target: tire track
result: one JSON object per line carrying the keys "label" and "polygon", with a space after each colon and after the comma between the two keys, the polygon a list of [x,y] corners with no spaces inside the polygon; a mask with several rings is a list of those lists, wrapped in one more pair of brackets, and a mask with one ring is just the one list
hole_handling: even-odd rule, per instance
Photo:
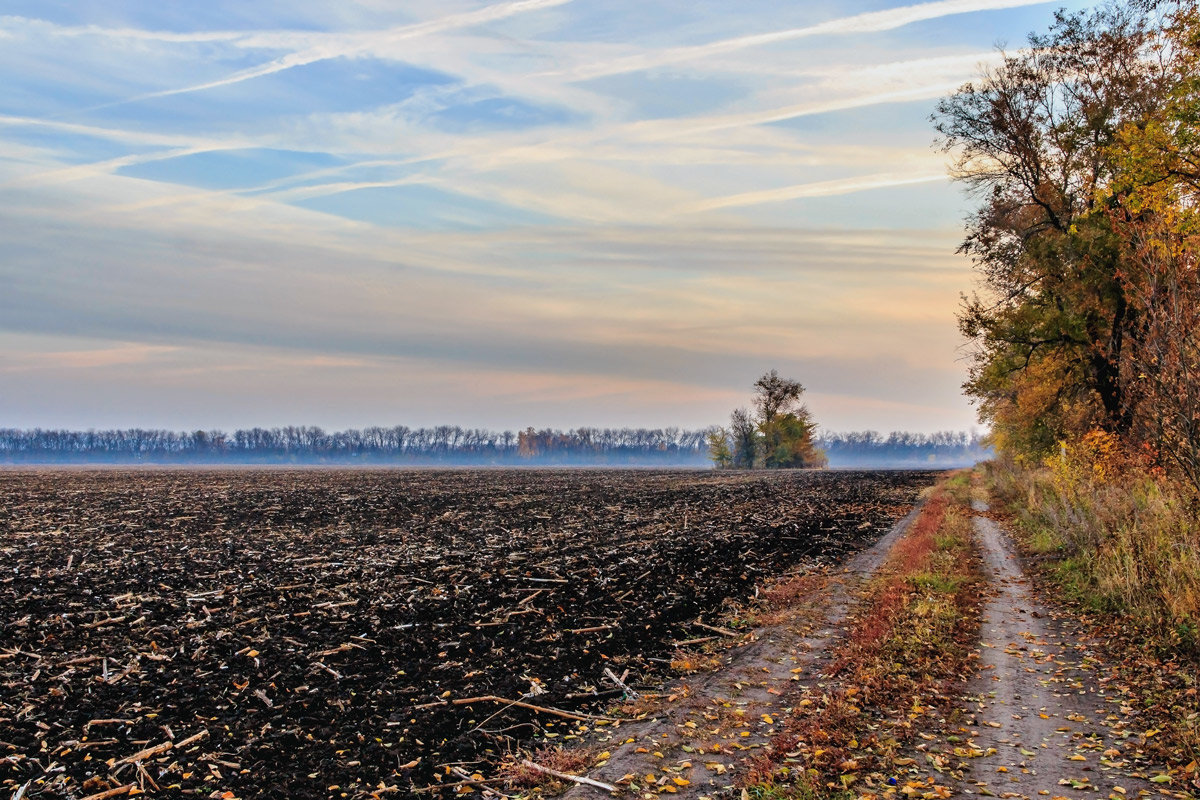
{"label": "tire track", "polygon": [[[830,576],[824,589],[813,598],[823,613],[812,633],[805,633],[797,623],[761,628],[752,633],[750,643],[730,651],[726,665],[717,672],[673,685],[666,691],[678,699],[652,720],[623,724],[598,739],[612,753],[605,763],[590,771],[587,778],[624,786],[638,785],[640,795],[655,796],[668,785],[676,798],[726,797],[744,760],[758,753],[781,728],[788,697],[797,682],[818,680],[836,641],[845,633],[844,625],[855,596],[855,590],[879,570],[895,544],[920,513],[920,502],[879,541],[848,560],[843,570]],[[580,785],[567,792],[565,798],[608,798],[608,792]]]}
{"label": "tire track", "polygon": [[[1107,691],[1105,669],[1071,619],[1044,605],[1035,595],[1011,540],[994,520],[976,515],[973,525],[989,586],[982,622],[979,673],[969,682],[969,723],[938,746],[926,747],[926,759],[942,776],[955,774],[958,793],[1013,798],[1055,798],[1173,796],[1138,773],[1129,753],[1142,733],[1118,693]],[[974,511],[987,512],[987,505],[976,501]]]}

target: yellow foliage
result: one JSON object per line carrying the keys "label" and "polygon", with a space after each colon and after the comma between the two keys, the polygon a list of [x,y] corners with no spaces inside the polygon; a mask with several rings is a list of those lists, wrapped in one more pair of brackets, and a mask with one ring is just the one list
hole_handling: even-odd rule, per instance
{"label": "yellow foliage", "polygon": [[1044,464],[1049,469],[1053,483],[1060,495],[1068,495],[1082,483],[1101,483],[1118,474],[1122,462],[1120,440],[1115,434],[1099,429],[1092,429],[1077,442],[1059,441],[1060,453],[1045,459]]}

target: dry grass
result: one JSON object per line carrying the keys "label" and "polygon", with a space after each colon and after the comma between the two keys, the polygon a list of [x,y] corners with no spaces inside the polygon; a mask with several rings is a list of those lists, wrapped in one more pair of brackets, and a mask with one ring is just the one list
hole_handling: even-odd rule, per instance
{"label": "dry grass", "polygon": [[680,654],[673,659],[670,664],[671,669],[682,675],[687,675],[704,672],[711,672],[721,668],[725,662],[721,653],[688,652]]}
{"label": "dry grass", "polygon": [[820,600],[829,582],[829,576],[820,572],[786,577],[766,587],[760,595],[759,602],[746,610],[744,617],[752,626],[763,626],[789,624],[795,629],[810,627],[816,613],[820,611]]}
{"label": "dry grass", "polygon": [[[585,774],[595,763],[597,756],[595,749],[582,747],[574,748],[544,747],[532,753],[530,760],[537,764],[566,774],[577,775]],[[507,786],[527,794],[543,794],[554,795],[562,792],[573,784],[562,781],[546,773],[529,768],[519,761],[515,761],[506,765],[503,771]]]}
{"label": "dry grass", "polygon": [[1144,474],[1107,471],[1100,474],[1083,464],[1056,462],[1037,470],[1021,469],[1006,463],[993,464],[989,472],[999,494],[1008,500],[1015,513],[1025,544],[1032,552],[1051,557],[1057,578],[1075,598],[1096,611],[1119,612],[1133,619],[1145,638],[1163,652],[1200,657],[1200,499],[1183,488]]}

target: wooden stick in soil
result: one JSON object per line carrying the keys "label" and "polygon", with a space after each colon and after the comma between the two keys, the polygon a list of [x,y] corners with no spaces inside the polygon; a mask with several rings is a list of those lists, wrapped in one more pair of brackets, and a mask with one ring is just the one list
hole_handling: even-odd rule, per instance
{"label": "wooden stick in soil", "polygon": [[186,738],[174,744],[175,749],[181,749],[186,747],[195,742],[208,736],[210,732],[206,729],[200,730],[200,732]]}
{"label": "wooden stick in soil", "polygon": [[564,780],[572,781],[579,784],[587,785],[602,789],[612,793],[616,793],[620,791],[616,786],[598,781],[585,777],[575,776],[537,764],[525,758],[521,763],[527,767],[550,775],[557,778]]}
{"label": "wooden stick in soil", "polygon": [[518,606],[523,606],[528,604],[546,591],[545,589],[538,589],[518,602]]}
{"label": "wooden stick in soil", "polygon": [[453,767],[452,772],[459,777],[463,779],[463,785],[473,785],[479,787],[484,797],[509,797],[490,788],[486,784],[494,782],[504,782],[505,778],[484,779],[481,777],[477,779],[470,773],[460,767]]}
{"label": "wooden stick in soil", "polygon": [[115,797],[120,795],[127,794],[135,788],[136,784],[131,784],[126,785],[107,790],[84,797],[82,800],[107,800],[107,798]]}
{"label": "wooden stick in soil", "polygon": [[697,621],[692,623],[693,625],[713,632],[723,636],[734,638],[740,638],[741,634],[728,629],[709,625]]}
{"label": "wooden stick in soil", "polygon": [[714,636],[707,636],[685,640],[672,642],[672,645],[677,648],[685,647],[717,640],[720,637]]}
{"label": "wooden stick in soil", "polygon": [[539,706],[521,701],[508,699],[492,695],[456,699],[452,701],[452,705],[465,705],[484,702],[494,702],[522,708],[539,713],[543,713],[579,721],[600,721],[615,722],[620,720],[613,718],[576,713],[548,707]]}
{"label": "wooden stick in soil", "polygon": [[623,677],[618,677],[610,668],[606,667],[603,671],[605,676],[624,691],[626,696],[635,699],[639,698],[639,694],[624,682]]}
{"label": "wooden stick in soil", "polygon": [[175,746],[174,742],[168,741],[145,749],[133,755],[121,759],[114,762],[113,766],[136,763],[155,756],[170,750]]}
{"label": "wooden stick in soil", "polygon": [[482,780],[467,780],[449,783],[437,784],[433,784],[423,787],[412,788],[411,792],[415,794],[430,792],[437,792],[448,789],[452,789],[467,786],[480,786],[492,783],[498,783],[503,782],[504,778],[493,778]]}

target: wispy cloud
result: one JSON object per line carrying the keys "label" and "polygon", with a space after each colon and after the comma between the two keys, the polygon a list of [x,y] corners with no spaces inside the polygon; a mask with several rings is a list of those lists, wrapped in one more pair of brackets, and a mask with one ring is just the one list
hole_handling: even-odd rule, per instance
{"label": "wispy cloud", "polygon": [[70,182],[110,174],[122,168],[210,152],[220,149],[234,149],[238,146],[230,144],[225,146],[204,145],[196,147],[177,148],[151,153],[140,153],[79,165],[56,168],[24,175],[5,181],[0,181],[0,188],[10,188],[22,186],[45,185]]}
{"label": "wispy cloud", "polygon": [[38,370],[91,370],[121,366],[145,364],[180,349],[173,346],[152,345],[136,343],[119,343],[112,346],[72,350],[52,350],[25,352],[16,357],[0,357],[0,372],[26,372]]}
{"label": "wispy cloud", "polygon": [[1,15],[0,20],[0,37],[13,37],[20,33],[36,32],[46,35],[60,37],[96,37],[108,39],[126,39],[136,41],[176,43],[196,43],[227,42],[243,40],[249,36],[248,32],[226,31],[210,31],[180,32],[147,30],[135,28],[114,28],[97,25],[69,26],[53,24],[43,20],[12,15]]}
{"label": "wispy cloud", "polygon": [[549,71],[546,75],[578,81],[708,59],[743,50],[813,37],[858,34],[888,31],[918,22],[955,15],[1049,3],[1053,0],[940,0],[935,2],[924,3],[837,18],[814,25],[726,39],[700,45],[672,48],[656,52],[616,59],[603,63],[583,65],[565,70]]}
{"label": "wispy cloud", "polygon": [[196,142],[199,137],[194,134],[176,134],[66,122],[61,120],[24,116],[0,114],[0,126],[27,127],[35,127],[70,134],[76,134],[126,143],[153,146],[173,146],[190,145]]}
{"label": "wispy cloud", "polygon": [[920,174],[914,175],[891,173],[878,173],[870,175],[816,182],[744,193],[704,201],[686,209],[695,212],[749,206],[807,198],[835,196],[883,188],[903,186],[947,180],[947,174],[943,171],[933,174]]}
{"label": "wispy cloud", "polygon": [[434,20],[397,27],[383,31],[337,34],[319,38],[317,42],[302,51],[291,53],[261,65],[236,72],[221,78],[183,87],[147,93],[118,102],[122,103],[135,102],[207,90],[235,84],[298,67],[336,58],[352,58],[367,55],[396,55],[397,47],[407,40],[428,36],[456,29],[486,24],[520,14],[544,10],[569,3],[574,0],[518,0],[514,2],[494,4],[475,11],[454,14]]}

